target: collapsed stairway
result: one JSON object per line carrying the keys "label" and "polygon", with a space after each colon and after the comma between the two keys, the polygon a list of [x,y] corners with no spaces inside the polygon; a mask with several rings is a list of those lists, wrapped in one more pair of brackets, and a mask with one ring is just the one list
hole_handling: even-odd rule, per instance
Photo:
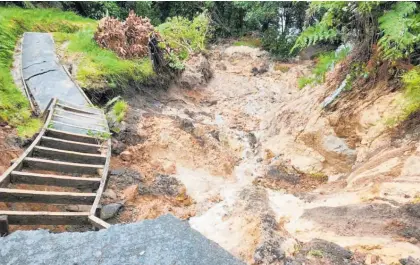
{"label": "collapsed stairway", "polygon": [[[68,205],[89,205],[91,210],[82,212],[50,211],[0,211],[0,234],[7,234],[9,225],[79,225],[92,224],[98,228],[108,228],[110,225],[98,218],[99,203],[106,184],[111,152],[111,146],[110,135],[106,119],[102,110],[91,107],[72,105],[61,100],[52,99],[44,113],[45,123],[42,129],[34,141],[26,150],[0,178],[0,202],[11,203],[35,203],[59,205],[62,207]],[[46,186],[62,190],[58,191],[44,191]],[[28,185],[37,186],[38,190],[26,189]],[[72,192],[67,191],[69,188]]]}

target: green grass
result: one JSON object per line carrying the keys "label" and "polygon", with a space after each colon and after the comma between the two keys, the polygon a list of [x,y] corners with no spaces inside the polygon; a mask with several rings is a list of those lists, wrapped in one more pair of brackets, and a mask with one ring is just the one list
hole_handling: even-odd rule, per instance
{"label": "green grass", "polygon": [[74,32],[82,28],[84,24],[91,23],[91,20],[80,17],[70,12],[64,12],[53,9],[32,9],[10,8],[0,7],[0,120],[8,122],[12,126],[17,127],[18,134],[23,137],[28,137],[34,134],[40,127],[41,121],[31,118],[31,112],[28,100],[15,85],[10,71],[12,66],[14,49],[17,41],[25,31],[54,32]]}
{"label": "green grass", "polygon": [[112,51],[100,48],[93,39],[95,26],[73,33],[66,33],[58,32],[53,34],[56,43],[61,44],[68,41],[68,44],[65,53],[71,56],[76,56],[78,61],[76,77],[79,83],[84,89],[89,90],[118,89],[122,89],[127,88],[133,85],[140,84],[155,74],[149,57],[138,60],[125,60],[120,58]]}
{"label": "green grass", "polygon": [[407,72],[402,75],[402,80],[404,84],[404,90],[401,96],[396,99],[397,104],[400,108],[398,112],[393,113],[392,116],[386,118],[385,123],[388,126],[392,127],[409,118],[410,115],[420,109],[420,67],[416,67],[411,70]]}
{"label": "green grass", "polygon": [[334,68],[334,65],[344,60],[350,52],[350,48],[343,48],[339,52],[333,51],[320,54],[317,58],[315,67],[311,70],[312,74],[310,77],[302,77],[298,79],[298,88],[301,89],[307,85],[317,84],[321,84],[325,82],[326,74],[328,72]]}
{"label": "green grass", "polygon": [[323,256],[323,252],[320,250],[315,250],[313,249],[309,251],[308,254],[308,255],[318,258],[322,258]]}
{"label": "green grass", "polygon": [[114,113],[118,122],[121,122],[124,118],[126,114],[126,112],[128,108],[128,103],[123,100],[118,100],[114,105],[112,109],[112,110]]}
{"label": "green grass", "polygon": [[14,49],[17,41],[25,31],[52,32],[57,45],[69,40],[65,53],[76,58],[79,63],[77,69],[76,77],[84,89],[125,88],[138,85],[154,74],[151,62],[148,58],[137,60],[124,60],[118,57],[111,51],[100,48],[93,40],[93,35],[97,25],[97,21],[81,17],[71,12],[64,12],[57,9],[28,9],[0,7],[0,121],[6,121],[11,125],[17,127],[19,135],[27,137],[37,132],[41,125],[40,121],[32,118],[29,103],[27,99],[14,84],[10,70],[12,66]]}
{"label": "green grass", "polygon": [[246,46],[254,48],[258,48],[262,46],[261,40],[256,38],[248,37],[243,37],[239,40],[234,42],[233,45],[234,46]]}

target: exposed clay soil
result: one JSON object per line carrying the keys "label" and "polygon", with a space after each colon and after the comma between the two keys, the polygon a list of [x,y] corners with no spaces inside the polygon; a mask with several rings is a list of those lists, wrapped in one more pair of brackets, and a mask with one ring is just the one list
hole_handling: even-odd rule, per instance
{"label": "exposed clay soil", "polygon": [[419,145],[413,137],[413,124],[408,123],[402,128],[389,130],[383,121],[397,108],[398,91],[386,82],[380,82],[380,77],[361,85],[365,91],[346,92],[326,111],[319,105],[341,82],[340,74],[346,66],[338,66],[328,77],[325,85],[297,90],[297,78],[309,74],[312,62],[284,63],[273,62],[264,52],[254,48],[219,45],[211,49],[209,60],[214,77],[207,83],[195,80],[200,72],[209,74],[193,65],[188,69],[196,72],[185,76],[194,78],[195,85],[188,84],[188,90],[183,82],[166,90],[142,89],[125,97],[131,106],[123,126],[127,129],[114,139],[114,145],[121,147],[111,164],[113,170],[108,187],[112,196],[104,199],[104,203],[119,202],[124,204],[118,215],[108,222],[129,222],[154,218],[167,212],[190,221],[191,226],[239,258],[250,264],[397,264],[412,255],[410,262],[420,257],[418,205],[416,199],[420,191],[415,171]]}

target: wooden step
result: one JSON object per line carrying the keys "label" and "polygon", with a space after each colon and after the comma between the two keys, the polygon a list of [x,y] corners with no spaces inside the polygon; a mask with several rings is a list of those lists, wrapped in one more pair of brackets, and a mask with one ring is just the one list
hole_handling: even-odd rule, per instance
{"label": "wooden step", "polygon": [[47,158],[52,160],[56,160],[70,162],[78,163],[95,164],[105,164],[106,156],[95,154],[86,153],[70,151],[52,148],[41,146],[35,146],[33,151],[32,156],[37,157]]}
{"label": "wooden step", "polygon": [[102,178],[91,178],[73,177],[60,175],[46,174],[42,174],[30,172],[12,171],[11,174],[11,183],[18,183],[38,185],[46,185],[64,187],[72,187],[81,189],[85,188],[98,189],[101,179]]}
{"label": "wooden step", "polygon": [[42,146],[59,149],[78,152],[89,153],[98,154],[100,153],[101,145],[95,144],[84,143],[80,142],[65,140],[60,139],[46,136],[42,136],[40,143]]}
{"label": "wooden step", "polygon": [[86,127],[75,125],[70,124],[54,120],[53,119],[50,123],[53,129],[56,129],[73,133],[84,134],[92,136],[96,135],[100,136],[105,135],[109,135],[110,133],[106,131],[88,126]]}
{"label": "wooden step", "polygon": [[23,161],[23,166],[32,169],[53,171],[65,173],[77,173],[82,174],[97,175],[99,169],[103,169],[105,167],[102,165],[85,164],[57,161],[30,157],[26,157]]}
{"label": "wooden step", "polygon": [[98,130],[106,132],[107,128],[105,124],[97,122],[95,120],[81,117],[73,118],[61,115],[55,114],[53,116],[53,121],[60,122],[75,126],[87,128],[93,130]]}
{"label": "wooden step", "polygon": [[81,118],[85,118],[91,120],[96,123],[105,123],[106,121],[107,120],[102,117],[103,116],[84,114],[70,111],[60,108],[56,108],[54,112],[54,114],[71,118],[76,119]]}
{"label": "wooden step", "polygon": [[62,192],[42,191],[28,190],[16,189],[0,188],[0,201],[5,202],[22,202],[58,204],[73,204],[88,205],[93,204],[95,199],[96,195],[95,193],[84,193]]}
{"label": "wooden step", "polygon": [[102,117],[103,117],[102,110],[95,108],[91,108],[84,106],[75,106],[68,103],[58,102],[56,105],[62,108],[62,109],[78,113],[92,115],[96,115]]}
{"label": "wooden step", "polygon": [[48,128],[45,134],[46,136],[54,138],[58,138],[64,140],[79,142],[84,143],[97,144],[107,139],[105,139],[98,137],[94,137],[83,134],[78,134],[50,128]]}
{"label": "wooden step", "polygon": [[9,225],[82,225],[89,224],[89,219],[88,221],[89,213],[87,212],[54,212],[32,211],[0,211],[0,216],[7,216]]}

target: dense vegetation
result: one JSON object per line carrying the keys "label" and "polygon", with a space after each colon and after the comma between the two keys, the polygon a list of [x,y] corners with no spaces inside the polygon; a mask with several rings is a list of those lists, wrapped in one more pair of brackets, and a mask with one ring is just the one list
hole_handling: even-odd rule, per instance
{"label": "dense vegetation", "polygon": [[[420,74],[418,67],[413,67],[419,64],[420,48],[418,44],[420,37],[420,21],[418,4],[413,2],[312,2],[307,11],[306,21],[307,25],[296,41],[291,51],[299,50],[317,44],[329,44],[336,47],[341,44],[352,43],[355,48],[352,52],[352,59],[348,66],[347,83],[347,89],[351,89],[351,83],[361,79],[375,78],[384,67],[389,80],[401,79],[405,88],[404,97],[400,103],[402,110],[393,119],[395,123],[406,118],[420,108],[420,88],[419,84]],[[332,68],[324,65],[333,65],[337,60],[332,56],[321,55],[314,69],[325,73]],[[301,86],[315,82],[318,78],[302,78],[300,82]]]}
{"label": "dense vegetation", "polygon": [[[397,120],[403,119],[419,108],[420,90],[419,49],[418,45],[420,26],[419,8],[415,2],[243,2],[239,1],[225,2],[113,2],[2,2],[1,5],[23,7],[21,8],[0,8],[0,46],[0,120],[17,127],[21,135],[30,135],[38,128],[39,122],[31,118],[27,101],[14,84],[9,71],[16,42],[24,31],[45,31],[52,32],[57,43],[68,57],[72,57],[78,65],[77,78],[83,88],[89,90],[123,88],[138,86],[155,75],[151,62],[145,55],[146,32],[141,39],[128,40],[136,31],[134,23],[131,28],[119,21],[140,21],[147,17],[148,31],[157,33],[161,41],[160,47],[171,69],[182,70],[190,54],[204,51],[207,43],[223,38],[236,38],[234,45],[246,45],[265,49],[278,59],[287,60],[294,57],[302,50],[310,46],[317,45],[324,47],[323,52],[318,54],[311,75],[299,79],[299,87],[303,89],[306,85],[324,83],[327,72],[343,60],[347,66],[343,76],[347,83],[346,89],[350,90],[359,79],[374,80],[380,68],[385,65],[390,79],[399,80],[406,90],[401,105],[403,109]],[[98,20],[108,15],[114,17],[107,29],[103,28],[102,35],[94,40],[94,36],[98,29]],[[117,24],[122,26],[119,34],[124,40],[114,49],[102,44],[111,41]],[[134,17],[128,18],[130,9],[143,18]],[[139,40],[143,46],[128,47],[127,43],[136,44]],[[61,12],[56,9],[42,9],[52,7],[71,12]],[[137,52],[139,48],[144,52]]]}

